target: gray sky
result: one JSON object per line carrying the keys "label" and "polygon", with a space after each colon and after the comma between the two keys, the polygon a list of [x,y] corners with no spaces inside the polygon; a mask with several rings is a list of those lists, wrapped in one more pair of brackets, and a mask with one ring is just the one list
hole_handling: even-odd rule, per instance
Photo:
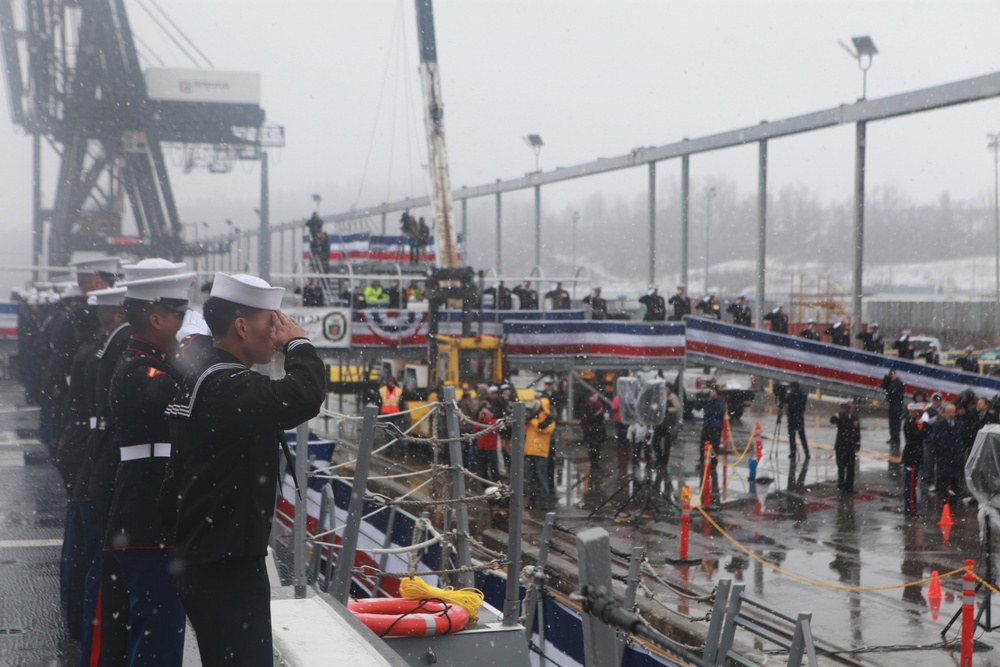
{"label": "gray sky", "polygon": [[[533,132],[544,137],[543,170],[623,153],[637,146],[662,144],[835,106],[861,96],[861,72],[836,41],[870,33],[880,51],[869,74],[870,99],[997,71],[1000,61],[1000,3],[993,1],[705,1],[701,2],[562,0],[436,0],[435,13],[453,186],[474,185],[534,170],[534,157],[520,137]],[[412,1],[256,0],[160,0],[172,17],[221,69],[261,71],[268,119],[286,126],[288,145],[271,159],[272,220],[305,216],[312,208],[310,193],[322,193],[324,214],[428,191],[420,164],[426,162]],[[868,186],[892,184],[919,200],[936,199],[944,190],[959,198],[991,195],[993,158],[986,148],[986,131],[1000,131],[1000,101],[993,100],[869,126]],[[851,197],[853,127],[771,142],[769,187],[798,182],[820,193],[824,201]],[[174,173],[174,189],[184,221],[206,220],[218,232],[227,217],[246,227],[256,223],[258,165],[244,163],[227,175]],[[0,226],[12,232],[3,259],[16,250],[30,218],[30,143],[3,113],[0,117]],[[692,177],[698,184],[723,176],[750,192],[756,184],[756,147],[746,147],[692,158]],[[596,191],[630,196],[645,189],[645,170],[634,170],[544,189],[545,207],[555,211]],[[126,0],[134,29],[169,66],[191,66],[148,19],[135,0]],[[45,198],[51,202],[55,158],[49,154]],[[678,162],[660,164],[661,178],[677,178]]]}

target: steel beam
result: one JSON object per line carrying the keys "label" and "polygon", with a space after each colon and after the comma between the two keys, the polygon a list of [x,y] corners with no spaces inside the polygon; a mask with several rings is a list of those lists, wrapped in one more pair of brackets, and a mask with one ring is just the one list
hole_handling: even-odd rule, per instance
{"label": "steel beam", "polygon": [[766,272],[766,247],[767,225],[766,211],[767,207],[767,141],[762,139],[759,143],[758,172],[758,232],[757,255],[757,280],[755,297],[757,314],[755,327],[762,330],[765,304]]}
{"label": "steel beam", "polygon": [[859,332],[862,315],[863,269],[864,214],[866,144],[866,124],[863,120],[856,125],[855,164],[853,215],[853,238],[852,313],[851,333],[852,337]]}
{"label": "steel beam", "polygon": [[648,251],[648,281],[651,285],[656,283],[655,277],[656,269],[656,252],[655,248],[656,236],[656,162],[650,162],[648,166],[648,242],[649,246]]}

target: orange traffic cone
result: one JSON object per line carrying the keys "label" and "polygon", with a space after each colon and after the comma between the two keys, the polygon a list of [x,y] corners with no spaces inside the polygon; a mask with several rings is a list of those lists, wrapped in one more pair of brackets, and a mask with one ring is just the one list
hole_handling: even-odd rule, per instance
{"label": "orange traffic cone", "polygon": [[939,574],[936,569],[931,575],[931,579],[926,597],[927,597],[932,614],[932,620],[937,621],[943,596],[940,581]]}
{"label": "orange traffic cone", "polygon": [[939,526],[953,526],[954,524],[951,511],[950,509],[950,505],[946,502],[943,507],[942,511],[941,518],[938,523]]}

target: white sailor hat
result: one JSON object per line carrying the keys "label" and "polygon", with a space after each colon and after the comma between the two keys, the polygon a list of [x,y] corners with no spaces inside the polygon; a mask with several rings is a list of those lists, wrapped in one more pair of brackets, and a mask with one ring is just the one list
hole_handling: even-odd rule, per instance
{"label": "white sailor hat", "polygon": [[88,305],[96,306],[115,307],[121,307],[127,290],[123,287],[113,287],[89,292],[87,301]]}
{"label": "white sailor hat", "polygon": [[259,277],[243,274],[229,275],[217,271],[211,292],[211,296],[243,305],[264,310],[276,310],[280,309],[284,288],[278,287],[273,287]]}
{"label": "white sailor hat", "polygon": [[112,277],[117,276],[120,271],[120,258],[113,256],[85,259],[70,262],[70,266],[74,268],[77,276],[91,274],[101,274]]}
{"label": "white sailor hat", "polygon": [[146,258],[134,264],[127,264],[122,266],[125,281],[127,282],[180,274],[186,268],[186,264],[182,262],[176,263],[160,258]]}
{"label": "white sailor hat", "polygon": [[807,320],[807,324],[815,324],[816,322],[814,318],[810,318]]}
{"label": "white sailor hat", "polygon": [[879,323],[877,322],[873,322],[868,326],[871,328],[879,328]]}
{"label": "white sailor hat", "polygon": [[658,290],[658,286],[654,284],[648,284],[647,294],[650,295],[652,294]]}
{"label": "white sailor hat", "polygon": [[154,277],[126,282],[122,285],[127,289],[126,298],[132,300],[159,303],[169,308],[174,309],[186,307],[189,301],[189,290],[196,277],[194,272]]}

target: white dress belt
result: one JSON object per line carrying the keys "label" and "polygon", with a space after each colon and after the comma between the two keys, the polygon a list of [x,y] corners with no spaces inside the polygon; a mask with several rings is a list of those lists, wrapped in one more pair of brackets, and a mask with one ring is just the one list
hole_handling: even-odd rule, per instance
{"label": "white dress belt", "polygon": [[89,422],[90,428],[92,429],[96,429],[97,427],[97,417],[90,417]]}
{"label": "white dress belt", "polygon": [[123,462],[147,458],[169,458],[171,451],[171,443],[152,443],[121,447],[120,450],[121,461]]}

